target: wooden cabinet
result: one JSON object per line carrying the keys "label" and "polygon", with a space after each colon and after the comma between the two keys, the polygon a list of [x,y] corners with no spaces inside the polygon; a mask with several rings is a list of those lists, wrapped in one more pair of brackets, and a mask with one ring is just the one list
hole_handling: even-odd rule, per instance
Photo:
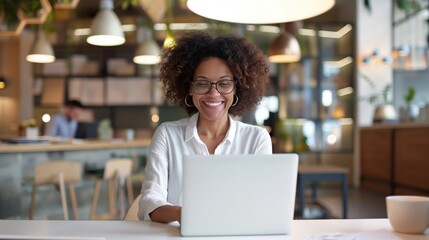
{"label": "wooden cabinet", "polygon": [[391,125],[393,126],[373,127],[361,128],[360,133],[361,180],[361,184],[363,188],[370,189],[387,195],[394,194],[404,194],[429,195],[429,125],[411,126]]}
{"label": "wooden cabinet", "polygon": [[424,191],[429,193],[429,127],[425,128],[407,129],[397,129],[395,132],[395,139],[394,146],[395,150],[394,169],[394,179],[397,190],[404,192],[408,189]]}
{"label": "wooden cabinet", "polygon": [[362,187],[374,190],[388,195],[392,190],[391,188],[392,176],[392,150],[391,141],[393,133],[393,129],[362,129],[360,132],[361,160],[361,181]]}

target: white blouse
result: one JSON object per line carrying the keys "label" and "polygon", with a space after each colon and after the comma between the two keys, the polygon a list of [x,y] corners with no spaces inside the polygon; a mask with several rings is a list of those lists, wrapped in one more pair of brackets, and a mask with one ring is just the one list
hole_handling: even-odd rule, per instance
{"label": "white blouse", "polygon": [[[209,155],[209,151],[198,135],[197,130],[197,122],[199,114],[197,113],[189,118],[185,118],[177,121],[163,123],[158,127],[153,136],[147,164],[145,170],[144,179],[141,192],[142,197],[139,203],[139,210],[138,215],[139,219],[150,220],[149,213],[161,206],[166,205],[170,205],[181,206],[182,161],[183,155]],[[230,116],[230,126],[224,139],[216,148],[214,154],[222,154],[226,155],[241,154],[272,154],[272,146],[271,139],[268,133],[264,128],[234,120]]]}

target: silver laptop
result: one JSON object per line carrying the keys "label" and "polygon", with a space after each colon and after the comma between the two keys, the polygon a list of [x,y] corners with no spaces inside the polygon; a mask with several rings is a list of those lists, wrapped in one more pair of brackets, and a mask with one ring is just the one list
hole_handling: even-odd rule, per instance
{"label": "silver laptop", "polygon": [[183,175],[181,230],[181,236],[215,236],[238,235],[256,235],[289,234],[293,220],[298,166],[298,154],[275,154],[271,155],[204,155],[184,156]]}

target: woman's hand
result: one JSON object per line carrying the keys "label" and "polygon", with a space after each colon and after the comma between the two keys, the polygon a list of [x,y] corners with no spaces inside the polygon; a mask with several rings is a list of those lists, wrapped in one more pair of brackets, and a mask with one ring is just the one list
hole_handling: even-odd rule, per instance
{"label": "woman's hand", "polygon": [[165,205],[158,208],[157,208],[149,214],[150,217],[152,221],[157,222],[163,223],[167,223],[175,221],[181,222],[181,207],[177,206]]}

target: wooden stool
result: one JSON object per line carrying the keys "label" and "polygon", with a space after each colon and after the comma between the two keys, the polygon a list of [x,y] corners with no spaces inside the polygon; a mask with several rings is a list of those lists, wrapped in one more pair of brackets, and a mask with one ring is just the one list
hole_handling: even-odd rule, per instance
{"label": "wooden stool", "polygon": [[[133,200],[134,200],[132,186],[132,182],[130,178],[132,172],[133,166],[133,161],[130,159],[112,159],[106,163],[104,171],[103,177],[96,180],[92,201],[90,213],[90,220],[101,220],[112,219],[120,213],[122,219],[125,214],[125,204],[124,187],[125,181],[127,186],[128,198],[129,205],[131,205]],[[96,210],[98,203],[99,194],[102,181],[107,181],[108,185],[109,213],[105,214],[97,215]],[[118,195],[118,189],[119,191],[119,204],[120,210],[116,205],[116,198]]]}
{"label": "wooden stool", "polygon": [[74,218],[75,220],[79,219],[77,207],[77,203],[75,194],[74,183],[75,183],[81,180],[81,164],[76,162],[62,161],[49,161],[36,165],[34,173],[34,182],[32,190],[30,207],[29,212],[29,220],[33,219],[33,217],[35,206],[35,201],[37,186],[42,185],[55,185],[59,186],[62,207],[63,209],[64,220],[69,220],[67,203],[65,187],[65,183],[69,185],[70,196],[71,200]]}
{"label": "wooden stool", "polygon": [[130,206],[123,220],[126,221],[136,221],[140,220],[138,218],[139,202],[142,196],[140,193]]}
{"label": "wooden stool", "polygon": [[347,169],[339,167],[334,166],[318,165],[300,165],[298,169],[298,195],[299,211],[302,217],[304,216],[304,201],[305,183],[310,182],[312,186],[312,196],[313,200],[316,200],[317,194],[317,187],[318,183],[326,181],[340,181],[342,188],[342,202],[343,218],[346,219],[347,218],[348,192],[348,173]]}

